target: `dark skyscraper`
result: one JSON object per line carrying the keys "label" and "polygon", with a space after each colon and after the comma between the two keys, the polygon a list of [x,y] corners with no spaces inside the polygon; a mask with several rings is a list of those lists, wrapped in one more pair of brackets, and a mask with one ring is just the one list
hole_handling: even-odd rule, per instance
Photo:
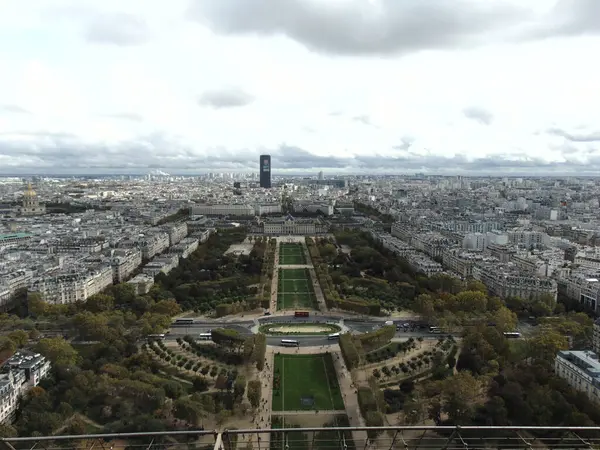
{"label": "dark skyscraper", "polygon": [[265,188],[271,188],[271,155],[261,155],[259,163],[260,173],[260,187]]}

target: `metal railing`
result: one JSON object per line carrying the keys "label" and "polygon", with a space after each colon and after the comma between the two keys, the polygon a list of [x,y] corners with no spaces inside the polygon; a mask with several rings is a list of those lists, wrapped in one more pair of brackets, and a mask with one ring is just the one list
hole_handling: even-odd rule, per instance
{"label": "metal railing", "polygon": [[28,437],[0,438],[0,445],[6,450],[51,450],[66,449],[89,450],[119,450],[123,449],[164,450],[170,449],[201,450],[365,450],[391,450],[398,449],[411,450],[430,449],[459,450],[500,449],[600,449],[600,427],[552,427],[518,426],[497,427],[491,426],[467,426],[463,427],[445,426],[392,426],[386,427],[343,427],[227,430],[220,432],[213,430],[192,430],[180,431]]}

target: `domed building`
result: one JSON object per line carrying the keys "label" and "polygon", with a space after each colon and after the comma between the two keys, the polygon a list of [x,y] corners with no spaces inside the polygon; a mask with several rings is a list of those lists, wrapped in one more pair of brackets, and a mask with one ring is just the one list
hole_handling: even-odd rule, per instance
{"label": "domed building", "polygon": [[36,193],[33,189],[31,183],[28,184],[27,190],[23,194],[22,205],[19,211],[22,216],[29,216],[42,215],[46,213],[46,208],[44,204],[40,204]]}

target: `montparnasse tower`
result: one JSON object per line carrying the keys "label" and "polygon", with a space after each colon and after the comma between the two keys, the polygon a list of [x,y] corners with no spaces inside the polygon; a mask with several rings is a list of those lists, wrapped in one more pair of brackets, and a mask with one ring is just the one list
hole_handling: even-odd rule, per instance
{"label": "montparnasse tower", "polygon": [[40,205],[36,192],[33,189],[31,183],[28,183],[27,189],[23,194],[22,205],[20,209],[20,214],[26,216],[41,215],[46,213],[46,208],[44,204]]}

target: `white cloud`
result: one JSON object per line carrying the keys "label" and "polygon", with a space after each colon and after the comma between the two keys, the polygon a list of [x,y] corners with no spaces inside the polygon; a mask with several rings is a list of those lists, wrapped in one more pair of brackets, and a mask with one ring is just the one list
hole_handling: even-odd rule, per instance
{"label": "white cloud", "polygon": [[0,18],[0,172],[69,170],[75,172],[114,169],[145,171],[148,166],[174,171],[198,172],[221,166],[232,170],[255,169],[257,154],[272,151],[276,170],[331,168],[350,171],[546,171],[592,171],[600,168],[600,92],[597,83],[600,26],[592,19],[598,0],[537,0],[526,3],[506,0],[457,0],[449,10],[446,0],[371,1],[340,0],[325,8],[316,0],[290,0],[263,12],[259,0],[247,0],[243,9],[234,0],[174,1],[144,0],[116,1],[33,0],[7,3]]}

